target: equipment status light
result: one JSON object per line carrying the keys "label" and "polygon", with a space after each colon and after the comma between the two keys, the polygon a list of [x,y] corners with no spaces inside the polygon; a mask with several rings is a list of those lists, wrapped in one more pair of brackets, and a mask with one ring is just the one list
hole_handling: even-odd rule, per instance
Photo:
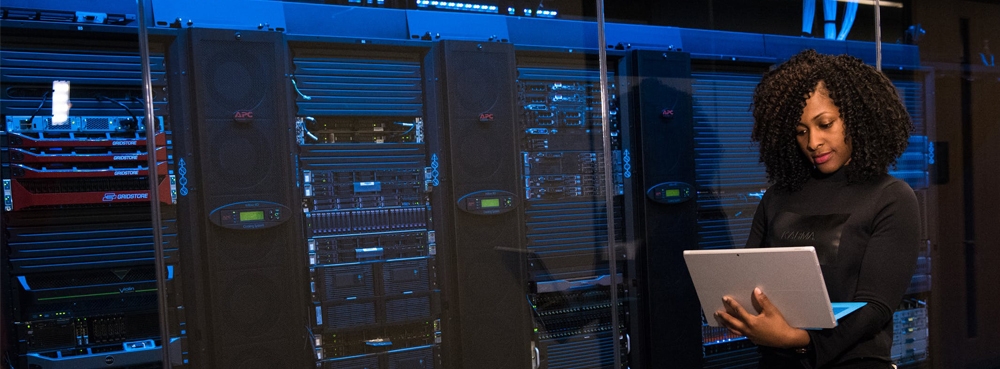
{"label": "equipment status light", "polygon": [[647,190],[647,198],[654,202],[665,204],[677,204],[685,202],[695,197],[696,193],[690,184],[681,182],[665,182],[654,185]]}
{"label": "equipment status light", "polygon": [[245,201],[243,202],[237,202],[224,205],[212,211],[209,215],[209,219],[216,225],[227,228],[241,230],[253,230],[274,227],[287,221],[290,218],[282,215],[291,213],[291,209],[281,204],[277,203],[261,201]]}
{"label": "equipment status light", "polygon": [[498,190],[485,190],[466,194],[459,199],[457,205],[462,210],[473,214],[482,215],[495,215],[505,213],[514,209],[517,207],[515,194],[510,192]]}
{"label": "equipment status light", "polygon": [[239,218],[241,222],[252,221],[259,221],[264,220],[264,211],[259,210],[257,211],[248,211],[239,213]]}

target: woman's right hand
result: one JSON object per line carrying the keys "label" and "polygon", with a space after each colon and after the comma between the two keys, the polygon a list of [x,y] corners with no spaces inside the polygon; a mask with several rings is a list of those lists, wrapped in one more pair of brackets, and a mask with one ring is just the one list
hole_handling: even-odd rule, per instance
{"label": "woman's right hand", "polygon": [[715,318],[720,324],[735,333],[745,336],[757,345],[781,348],[795,348],[807,346],[810,342],[809,334],[804,330],[792,327],[788,324],[778,308],[773,305],[767,297],[759,288],[755,288],[752,297],[752,302],[758,314],[756,316],[749,313],[734,299],[728,296],[723,297],[725,310],[716,311]]}

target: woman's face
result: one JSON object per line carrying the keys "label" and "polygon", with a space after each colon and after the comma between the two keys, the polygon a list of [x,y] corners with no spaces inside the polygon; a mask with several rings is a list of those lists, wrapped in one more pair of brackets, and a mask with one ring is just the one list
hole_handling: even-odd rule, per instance
{"label": "woman's face", "polygon": [[845,134],[845,127],[838,108],[830,97],[822,81],[817,84],[814,91],[808,98],[799,123],[796,128],[796,138],[801,151],[820,172],[828,174],[836,171],[851,161],[852,146],[848,138]]}

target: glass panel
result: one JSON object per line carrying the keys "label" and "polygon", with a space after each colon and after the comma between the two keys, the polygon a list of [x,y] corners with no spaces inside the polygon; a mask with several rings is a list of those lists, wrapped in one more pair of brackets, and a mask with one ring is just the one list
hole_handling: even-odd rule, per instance
{"label": "glass panel", "polygon": [[[739,248],[745,246],[758,203],[771,184],[749,135],[754,123],[750,108],[755,88],[766,71],[806,48],[830,54],[849,54],[881,67],[896,86],[914,125],[908,148],[889,172],[914,188],[920,210],[920,252],[912,280],[894,314],[895,342],[885,357],[908,368],[930,366],[928,304],[931,300],[931,246],[935,239],[934,187],[935,155],[933,104],[933,70],[921,65],[921,52],[915,44],[924,34],[919,24],[910,25],[911,3],[884,2],[877,17],[871,2],[805,1],[801,7],[745,5],[713,2],[698,2],[687,4],[647,4],[648,15],[609,4],[609,16],[618,17],[605,28],[611,53],[624,49],[622,61],[608,60],[608,68],[623,67],[621,117],[625,147],[632,150],[633,181],[626,181],[626,192],[647,191],[647,197],[636,196],[627,206],[626,227],[634,230],[628,261],[636,278],[630,300],[633,367],[698,367],[711,368],[756,367],[759,357],[755,344],[723,328],[712,327],[700,312],[697,297],[686,284],[666,285],[667,281],[688,280],[680,254],[682,250]],[[871,41],[880,33],[883,40],[896,42],[877,45]],[[677,197],[689,187],[694,201]],[[650,42],[641,35],[656,34],[664,35]],[[656,354],[666,347],[675,350],[668,355]],[[685,27],[679,30],[642,24]],[[700,328],[687,323],[702,320]],[[672,30],[677,30],[676,39],[668,38]],[[883,28],[873,27],[878,17]],[[688,59],[670,64],[675,57]]]}
{"label": "glass panel", "polygon": [[[187,127],[174,138],[185,173],[180,179],[181,267],[183,278],[177,293],[183,300],[183,361],[197,367],[305,365],[327,368],[370,367],[616,367],[616,324],[627,312],[612,302],[626,291],[622,272],[606,244],[615,237],[608,220],[622,217],[623,176],[616,110],[611,113],[612,132],[603,132],[601,75],[594,19],[551,22],[559,14],[594,14],[585,6],[448,3],[419,1],[396,4],[371,3],[313,4],[298,2],[250,2],[238,19],[192,3],[152,2],[157,29],[175,29],[169,55],[177,122]],[[564,38],[556,42],[534,32],[547,26]],[[617,99],[612,71],[607,95]],[[604,139],[615,151],[605,156]],[[308,346],[308,356],[295,356]]]}
{"label": "glass panel", "polygon": [[[146,45],[139,42],[135,3],[110,3],[70,9],[63,4],[12,1],[3,3],[3,42],[0,48],[3,129],[0,137],[4,204],[2,218],[2,273],[0,338],[5,368],[67,368],[158,363],[164,342],[160,330],[156,242],[163,240],[159,260],[177,259],[176,201],[170,139],[164,42],[155,40]],[[173,278],[174,266],[167,266],[163,278]],[[140,48],[147,48],[149,57],[143,58]]]}
{"label": "glass panel", "polygon": [[[893,346],[878,356],[908,368],[994,367],[998,364],[988,311],[995,311],[996,226],[993,157],[984,151],[996,134],[998,72],[990,46],[1000,14],[996,1],[714,1],[664,2],[349,0],[264,1],[115,0],[98,3],[6,0],[2,7],[0,174],[3,184],[0,310],[3,365],[19,368],[129,367],[134,368],[708,368],[757,367],[758,349],[749,339],[708,324],[682,258],[683,250],[743,248],[759,203],[771,184],[751,138],[753,93],[765,72],[804,49],[852,55],[883,70],[896,87],[914,124],[907,148],[888,172],[914,189],[919,209],[919,257],[901,302],[893,308]],[[64,123],[53,105],[65,99],[52,82],[69,81],[69,112]]]}

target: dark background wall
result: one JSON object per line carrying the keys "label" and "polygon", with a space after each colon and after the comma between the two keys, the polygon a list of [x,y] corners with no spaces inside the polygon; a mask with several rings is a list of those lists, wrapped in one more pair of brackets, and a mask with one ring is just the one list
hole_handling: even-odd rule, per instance
{"label": "dark background wall", "polygon": [[[605,2],[606,19],[610,22],[631,23],[726,31],[801,36],[803,3],[797,0],[718,0],[696,1],[629,0]],[[887,43],[902,40],[904,31],[912,24],[910,18],[911,0],[894,0],[895,5],[902,3],[903,7],[883,7],[881,16],[883,38]],[[579,0],[510,1],[517,7],[536,7],[540,4],[547,8],[559,10],[562,19],[593,19],[596,13],[593,3]],[[874,38],[875,21],[873,5],[860,4],[855,22],[847,39],[854,40],[870,40]],[[823,19],[823,0],[816,0],[812,35],[822,35]],[[838,30],[846,8],[843,2],[838,2]]]}
{"label": "dark background wall", "polygon": [[1000,206],[1000,171],[1000,162],[994,148],[1000,134],[1000,69],[983,65],[980,56],[986,42],[992,41],[992,50],[1000,50],[1000,1],[936,1],[914,3],[912,18],[928,31],[919,44],[922,63],[933,69],[934,96],[937,141],[949,143],[949,181],[937,187],[938,199],[936,203],[939,235],[936,245],[933,286],[932,341],[935,368],[1000,368],[1000,318],[994,313],[1000,309],[1000,270],[996,267],[1000,261],[1000,216],[996,211]]}

